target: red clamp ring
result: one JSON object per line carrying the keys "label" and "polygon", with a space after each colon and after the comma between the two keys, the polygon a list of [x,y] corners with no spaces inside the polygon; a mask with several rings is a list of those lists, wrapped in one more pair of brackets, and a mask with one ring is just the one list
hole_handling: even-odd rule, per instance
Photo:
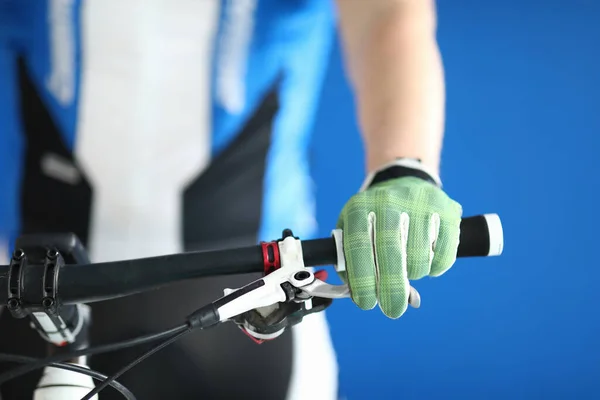
{"label": "red clamp ring", "polygon": [[280,263],[280,259],[279,248],[277,242],[262,242],[261,245],[263,256],[264,274],[267,275],[273,272],[281,267]]}

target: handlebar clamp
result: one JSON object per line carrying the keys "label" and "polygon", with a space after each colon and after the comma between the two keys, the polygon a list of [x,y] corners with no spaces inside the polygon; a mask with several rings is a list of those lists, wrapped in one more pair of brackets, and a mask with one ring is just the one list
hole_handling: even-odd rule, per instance
{"label": "handlebar clamp", "polygon": [[[58,275],[61,267],[65,265],[65,260],[57,249],[53,248],[31,249],[31,253],[20,248],[15,250],[11,259],[9,267],[8,282],[8,296],[7,307],[14,318],[23,318],[32,313],[39,312],[43,312],[51,314],[57,314],[59,309],[59,304],[57,293]],[[37,293],[28,291],[25,299],[23,291],[25,280],[37,281],[36,276],[30,274],[30,268],[39,270],[43,265],[43,273],[41,281],[41,287],[37,289]],[[44,250],[44,256],[40,256],[41,252],[40,250]]]}
{"label": "handlebar clamp", "polygon": [[16,249],[13,253],[10,263],[8,273],[8,296],[7,307],[12,316],[19,319],[27,316],[27,312],[23,306],[22,290],[23,282],[23,275],[27,262],[26,253],[21,249]]}
{"label": "handlebar clamp", "polygon": [[87,334],[79,335],[83,331],[88,331],[85,327],[89,318],[89,307],[82,304],[62,306],[59,296],[58,280],[61,269],[67,264],[67,260],[75,263],[87,261],[87,257],[79,240],[73,235],[25,235],[18,238],[14,252],[9,266],[8,281],[8,296],[7,307],[12,316],[16,318],[30,317],[32,328],[36,329],[44,340],[57,346],[75,345],[79,346],[88,341]]}

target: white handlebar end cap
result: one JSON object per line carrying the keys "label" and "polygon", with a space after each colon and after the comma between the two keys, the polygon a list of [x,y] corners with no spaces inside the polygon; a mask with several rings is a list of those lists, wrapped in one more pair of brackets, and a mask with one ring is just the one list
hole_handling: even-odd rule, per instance
{"label": "white handlebar end cap", "polygon": [[502,254],[504,246],[503,228],[502,223],[498,214],[493,213],[493,214],[484,214],[488,227],[489,235],[489,239],[490,243],[488,256],[498,256]]}

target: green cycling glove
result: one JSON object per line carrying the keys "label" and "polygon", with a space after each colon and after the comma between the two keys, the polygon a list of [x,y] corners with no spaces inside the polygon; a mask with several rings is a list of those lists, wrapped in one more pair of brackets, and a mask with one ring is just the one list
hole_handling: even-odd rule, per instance
{"label": "green cycling glove", "polygon": [[347,270],[339,275],[349,286],[353,301],[362,309],[372,309],[378,304],[385,315],[391,318],[399,318],[407,309],[410,290],[409,280],[419,279],[426,276],[439,276],[448,270],[455,262],[459,241],[462,208],[437,185],[435,179],[412,163],[410,168],[401,167],[394,178],[393,167],[379,171],[368,188],[353,196],[345,205],[338,220],[337,228],[343,230],[343,244]]}

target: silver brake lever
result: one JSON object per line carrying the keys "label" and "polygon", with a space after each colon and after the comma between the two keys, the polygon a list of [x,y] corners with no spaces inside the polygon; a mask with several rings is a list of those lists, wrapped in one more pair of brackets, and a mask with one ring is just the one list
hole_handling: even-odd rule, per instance
{"label": "silver brake lever", "polygon": [[310,297],[316,297],[334,299],[343,298],[347,298],[351,297],[349,289],[347,285],[332,285],[322,281],[316,278],[314,278],[313,282],[303,287],[299,288],[305,296]]}
{"label": "silver brake lever", "polygon": [[[351,297],[350,291],[348,285],[344,284],[340,285],[332,285],[315,278],[313,273],[306,271],[306,272],[301,280],[297,279],[297,275],[292,279],[290,281],[294,286],[301,290],[301,294],[298,295],[299,298],[304,298],[306,299],[314,297],[327,298],[332,299],[347,298]],[[419,308],[421,303],[420,295],[414,287],[410,286],[410,290],[408,302],[411,307],[415,308]]]}

